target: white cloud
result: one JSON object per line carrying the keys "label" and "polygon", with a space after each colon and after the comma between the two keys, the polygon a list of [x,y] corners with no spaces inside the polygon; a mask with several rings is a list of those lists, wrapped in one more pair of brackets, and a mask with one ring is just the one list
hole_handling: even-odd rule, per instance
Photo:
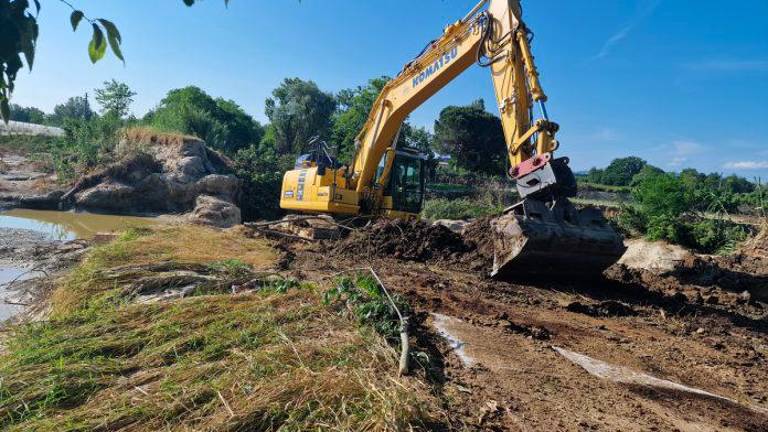
{"label": "white cloud", "polygon": [[598,53],[592,57],[592,60],[597,60],[602,59],[608,56],[616,45],[617,45],[623,40],[627,38],[634,29],[637,26],[646,18],[650,16],[660,4],[662,0],[651,0],[646,2],[639,12],[631,21],[608,38],[603,45]]}
{"label": "white cloud", "polygon": [[622,135],[617,131],[613,129],[609,128],[601,128],[590,135],[589,139],[594,142],[615,142],[621,139]]}
{"label": "white cloud", "polygon": [[601,49],[599,53],[592,58],[595,59],[601,59],[607,57],[610,53],[614,46],[624,39],[629,35],[635,24],[629,24],[610,37],[604,44]]}
{"label": "white cloud", "polygon": [[729,162],[724,165],[724,168],[728,169],[739,170],[755,170],[768,169],[768,161],[732,161],[734,162]]}
{"label": "white cloud", "polygon": [[691,140],[676,140],[672,142],[672,154],[668,166],[677,167],[681,166],[688,161],[690,157],[706,151],[706,147],[698,142]]}
{"label": "white cloud", "polygon": [[734,59],[711,59],[698,62],[688,63],[684,66],[690,70],[699,71],[732,72],[755,71],[768,71],[768,60],[756,60]]}

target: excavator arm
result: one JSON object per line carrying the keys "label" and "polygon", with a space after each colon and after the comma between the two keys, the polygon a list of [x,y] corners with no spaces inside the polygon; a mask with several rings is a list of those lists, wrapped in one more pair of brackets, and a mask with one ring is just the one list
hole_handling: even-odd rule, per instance
{"label": "excavator arm", "polygon": [[[537,155],[544,155],[557,149],[555,135],[559,126],[548,119],[545,104],[547,98],[541,86],[530,48],[529,33],[521,19],[521,8],[518,0],[483,0],[463,19],[447,27],[440,38],[430,43],[420,55],[406,65],[401,73],[384,87],[356,141],[357,150],[350,172],[350,182],[359,194],[368,195],[376,186],[373,181],[380,162],[389,149],[391,150],[404,120],[413,111],[467,69],[476,64],[490,68],[497,104],[501,118],[513,177],[520,177],[520,165]],[[541,118],[533,121],[533,104],[539,104]],[[384,172],[388,173],[392,160],[389,156]],[[383,175],[378,182],[383,185],[388,179]]]}

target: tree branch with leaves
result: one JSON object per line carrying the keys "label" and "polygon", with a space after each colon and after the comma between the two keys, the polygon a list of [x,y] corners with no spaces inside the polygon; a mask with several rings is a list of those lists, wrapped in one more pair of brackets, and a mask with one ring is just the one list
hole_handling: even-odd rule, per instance
{"label": "tree branch with leaves", "polygon": [[[13,93],[18,72],[25,66],[31,71],[33,67],[39,32],[38,17],[41,10],[41,0],[0,0],[0,119],[6,122],[10,119],[10,100]],[[77,31],[83,21],[90,24],[92,35],[88,45],[88,55],[92,63],[96,63],[104,57],[109,47],[115,56],[125,62],[122,50],[122,37],[116,25],[110,20],[103,18],[91,18],[67,0],[47,0],[60,2],[71,8],[70,21],[73,31]],[[192,6],[196,0],[182,0],[185,5]],[[230,0],[224,0],[226,6]]]}

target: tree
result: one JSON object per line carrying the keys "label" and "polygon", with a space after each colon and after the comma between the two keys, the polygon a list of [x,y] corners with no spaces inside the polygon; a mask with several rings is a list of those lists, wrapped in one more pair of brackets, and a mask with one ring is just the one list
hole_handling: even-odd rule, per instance
{"label": "tree", "polygon": [[383,88],[390,79],[383,76],[369,80],[367,85],[349,89],[341,90],[336,97],[339,108],[333,117],[332,136],[332,141],[335,145],[339,159],[349,161],[354,153],[355,149],[355,139],[362,129],[367,119],[375,101]]}
{"label": "tree", "polygon": [[[0,0],[0,119],[7,121],[10,116],[10,99],[13,92],[18,71],[22,69],[25,61],[28,68],[31,72],[34,63],[38,33],[38,17],[41,7],[40,0]],[[71,8],[70,21],[73,31],[76,31],[80,23],[84,20],[89,23],[92,30],[92,36],[88,46],[88,54],[92,62],[96,63],[104,57],[108,45],[117,58],[124,61],[121,47],[122,37],[116,25],[109,20],[102,18],[90,18],[81,10],[77,9],[70,3],[66,1],[61,1]],[[188,6],[192,6],[196,0],[182,0]],[[230,0],[224,0],[225,6]]]}
{"label": "tree", "polygon": [[63,125],[67,119],[86,120],[90,120],[94,115],[89,103],[87,95],[84,97],[76,96],[68,99],[64,104],[55,105],[51,119],[52,124]]}
{"label": "tree", "polygon": [[184,88],[171,90],[156,108],[145,117],[144,121],[160,129],[194,135],[206,141],[209,145],[232,154],[238,150],[259,142],[264,134],[263,127],[234,102],[220,98],[215,99],[199,88],[192,85]]}
{"label": "tree", "polygon": [[35,107],[23,107],[15,104],[11,104],[10,109],[10,120],[36,124],[44,124],[46,120],[46,114],[41,110]]}
{"label": "tree", "polygon": [[500,174],[504,172],[507,164],[507,154],[504,135],[500,119],[486,111],[483,100],[479,100],[468,106],[449,106],[442,110],[438,119],[435,123],[435,136],[434,143],[437,150],[445,154],[450,154],[455,164],[462,168],[472,171],[487,174]]}
{"label": "tree", "polygon": [[128,114],[130,105],[134,102],[132,97],[136,95],[127,84],[113,80],[103,82],[104,87],[100,89],[95,89],[95,98],[101,107],[102,114],[108,115],[112,115],[118,118],[122,119]]}
{"label": "tree", "polygon": [[645,178],[661,174],[665,174],[663,170],[650,164],[646,164],[638,173],[634,175],[630,184],[630,185],[634,186],[642,182]]}
{"label": "tree", "polygon": [[[378,96],[390,78],[385,76],[370,79],[365,86],[342,90],[336,95],[336,99],[338,108],[332,119],[331,140],[335,145],[337,155],[341,160],[350,161],[355,151],[355,141],[366,121]],[[405,121],[400,132],[398,147],[406,146],[418,149],[425,153],[430,154],[433,137],[431,133],[423,128],[415,128]]]}
{"label": "tree", "polygon": [[431,157],[432,154],[432,146],[434,138],[433,134],[423,127],[413,127],[407,122],[405,122],[401,131],[401,136],[397,146],[405,146],[417,149]]}
{"label": "tree", "polygon": [[630,157],[615,159],[603,170],[601,183],[606,185],[623,186],[627,186],[631,184],[633,177],[639,173],[647,163],[646,161],[638,157],[630,156]]}
{"label": "tree", "polygon": [[629,207],[622,217],[626,219],[633,218],[640,229],[652,240],[668,240],[679,244],[685,241],[686,233],[686,228],[680,216],[690,208],[691,196],[687,191],[679,176],[669,173],[646,175],[632,190],[632,195],[638,207],[637,211]]}
{"label": "tree", "polygon": [[265,112],[274,128],[276,146],[279,155],[296,153],[304,150],[308,141],[314,136],[318,136],[322,139],[328,139],[330,135],[331,117],[336,109],[336,101],[332,95],[321,91],[313,81],[305,81],[298,78],[289,78],[284,80],[282,84],[272,92],[273,97],[266,100]]}

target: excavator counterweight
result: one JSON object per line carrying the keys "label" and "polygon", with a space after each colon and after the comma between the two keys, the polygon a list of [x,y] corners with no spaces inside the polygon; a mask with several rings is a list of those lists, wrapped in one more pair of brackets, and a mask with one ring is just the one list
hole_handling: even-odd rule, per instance
{"label": "excavator counterweight", "polygon": [[481,0],[465,18],[450,25],[382,89],[356,141],[356,152],[350,165],[343,165],[330,156],[324,143],[297,161],[296,169],[286,173],[281,194],[281,208],[298,212],[353,216],[364,215],[405,218],[418,218],[425,195],[423,155],[397,145],[403,122],[409,114],[462,73],[475,64],[489,69],[494,88],[511,168],[508,175],[516,183],[521,201],[492,222],[494,241],[494,267],[491,272],[495,277],[507,277],[522,273],[582,273],[600,271],[617,261],[624,252],[622,240],[611,228],[599,210],[592,208],[577,210],[568,198],[576,196],[576,183],[566,158],[555,158],[554,153],[560,147],[556,137],[560,125],[550,120],[545,103],[548,99],[541,85],[531,48],[531,33],[524,24],[519,0]]}

